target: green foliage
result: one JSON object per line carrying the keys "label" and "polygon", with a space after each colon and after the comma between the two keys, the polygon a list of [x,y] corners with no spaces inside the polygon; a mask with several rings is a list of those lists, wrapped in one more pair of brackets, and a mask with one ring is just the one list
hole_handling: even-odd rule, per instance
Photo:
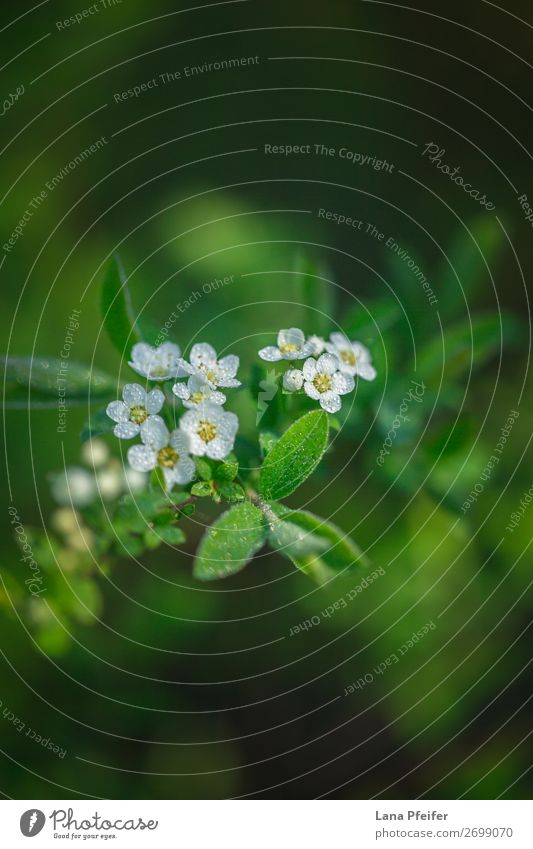
{"label": "green foliage", "polygon": [[104,325],[112,342],[120,355],[124,356],[136,342],[143,341],[136,327],[134,313],[126,276],[120,258],[115,254],[107,266],[101,288],[101,312]]}
{"label": "green foliage", "polygon": [[108,417],[105,408],[97,411],[88,419],[81,431],[80,436],[80,440],[82,443],[107,433],[110,433],[115,425],[115,422]]}
{"label": "green foliage", "polygon": [[[61,359],[50,357],[2,357],[0,360],[4,368],[6,385],[6,401],[9,406],[26,406],[30,398],[33,406],[46,406],[57,407],[58,387],[58,375],[64,374],[65,363]],[[68,359],[68,367],[65,379],[69,403],[78,401],[86,405],[88,396],[94,399],[114,397],[118,385],[116,379],[97,369],[89,367]]]}
{"label": "green foliage", "polygon": [[204,535],[195,560],[193,573],[196,578],[206,581],[229,576],[241,570],[265,543],[267,531],[266,523],[262,511],[250,503],[235,505],[220,516]]}
{"label": "green foliage", "polygon": [[260,492],[267,500],[285,498],[299,487],[312,473],[320,461],[327,447],[329,428],[327,413],[315,410],[298,419],[283,435],[266,456],[260,473]]}
{"label": "green foliage", "polygon": [[417,371],[430,386],[437,388],[442,378],[448,383],[456,380],[472,369],[479,369],[494,355],[500,350],[503,344],[516,343],[522,335],[521,323],[507,313],[498,315],[491,313],[462,321],[447,330],[443,338],[437,337],[430,340],[419,352]]}
{"label": "green foliage", "polygon": [[201,481],[192,485],[191,490],[191,494],[197,497],[207,497],[212,495],[213,489],[210,481]]}
{"label": "green foliage", "polygon": [[369,561],[354,541],[338,527],[329,521],[321,518],[308,511],[298,510],[290,510],[281,505],[271,505],[274,518],[270,523],[268,539],[271,545],[287,558],[299,569],[319,583],[323,583],[340,572],[347,571],[356,566],[369,566]]}
{"label": "green foliage", "polygon": [[279,438],[277,435],[269,431],[263,431],[259,433],[259,444],[261,453],[263,460],[276,444]]}

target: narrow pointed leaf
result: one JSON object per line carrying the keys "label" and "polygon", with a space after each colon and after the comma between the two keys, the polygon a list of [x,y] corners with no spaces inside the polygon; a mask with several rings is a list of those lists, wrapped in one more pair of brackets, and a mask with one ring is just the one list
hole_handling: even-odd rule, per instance
{"label": "narrow pointed leaf", "polygon": [[101,312],[105,327],[111,340],[121,356],[125,356],[136,342],[141,341],[141,337],[135,324],[135,317],[126,276],[121,262],[118,256],[113,256],[107,268],[101,287]]}

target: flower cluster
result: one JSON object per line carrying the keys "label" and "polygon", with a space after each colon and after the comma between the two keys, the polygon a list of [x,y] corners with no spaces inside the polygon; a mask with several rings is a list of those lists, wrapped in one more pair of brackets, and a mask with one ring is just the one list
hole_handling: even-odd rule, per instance
{"label": "flower cluster", "polygon": [[341,407],[341,396],[353,392],[356,376],[368,380],[375,380],[376,374],[368,349],[358,341],[351,341],[342,333],[332,333],[328,342],[314,334],[306,339],[304,334],[298,327],[278,331],[277,346],[269,346],[259,351],[259,356],[268,362],[305,360],[301,369],[290,367],[283,376],[283,386],[286,391],[295,392],[302,390],[312,399],[319,402],[322,409],[330,413],[336,413]]}
{"label": "flower cluster", "polygon": [[214,460],[221,460],[228,456],[233,447],[239,423],[236,415],[223,409],[227,397],[219,388],[233,388],[241,385],[236,376],[239,365],[239,357],[231,355],[219,359],[214,348],[208,344],[197,344],[192,347],[189,361],[184,359],[178,346],[169,341],[158,347],[153,347],[145,343],[137,343],[132,350],[130,365],[132,369],[150,381],[162,382],[186,378],[184,382],[177,382],[172,385],[172,392],[187,410],[179,420],[178,427],[170,431],[161,415],[166,399],[164,392],[157,388],[146,391],[140,384],[126,384],[123,389],[122,399],[108,404],[107,415],[115,422],[114,433],[119,439],[129,439],[140,435],[141,443],[129,447],[128,460],[131,468],[139,472],[148,472],[157,468],[161,469],[168,491],[176,484],[185,485],[195,478],[195,464],[191,456],[205,456]]}

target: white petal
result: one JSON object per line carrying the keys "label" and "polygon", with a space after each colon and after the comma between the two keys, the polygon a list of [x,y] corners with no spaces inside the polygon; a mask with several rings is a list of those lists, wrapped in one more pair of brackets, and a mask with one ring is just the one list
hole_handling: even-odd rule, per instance
{"label": "white petal", "polygon": [[130,439],[136,436],[140,431],[140,426],[132,422],[127,421],[116,424],[113,431],[115,436],[121,439]]}
{"label": "white petal", "polygon": [[321,395],[316,388],[312,382],[306,381],[304,384],[304,390],[307,395],[314,400],[319,400],[321,397]]}
{"label": "white petal", "polygon": [[308,381],[312,381],[316,374],[317,370],[317,362],[312,358],[308,358],[305,362],[302,369],[303,373],[304,379]]}
{"label": "white petal", "polygon": [[330,340],[333,346],[337,348],[350,348],[350,343],[347,337],[342,333],[338,332],[330,333]]}
{"label": "white petal", "polygon": [[154,414],[158,413],[161,409],[163,405],[165,398],[164,394],[158,389],[154,389],[146,394],[146,401],[145,405],[147,410],[149,414]]}
{"label": "white petal", "polygon": [[275,362],[281,360],[282,356],[280,351],[278,347],[272,346],[268,346],[259,350],[259,357],[264,360],[270,362]]}
{"label": "white petal", "polygon": [[354,380],[351,376],[337,371],[332,378],[332,389],[336,394],[343,395],[353,391],[355,385]]}
{"label": "white petal", "polygon": [[306,342],[297,354],[293,355],[293,359],[303,359],[310,356],[315,356],[314,349],[314,345],[310,342]]}
{"label": "white petal", "polygon": [[183,358],[178,358],[177,363],[179,369],[187,374],[193,374],[197,373],[197,368],[189,363]]}
{"label": "white petal", "polygon": [[226,388],[235,388],[241,385],[241,382],[235,378],[219,376],[217,379],[217,385]]}
{"label": "white petal", "polygon": [[371,360],[370,352],[363,344],[357,341],[355,341],[351,344],[351,348],[356,358],[358,363],[369,363]]}
{"label": "white petal", "polygon": [[338,358],[334,355],[330,353],[325,353],[320,356],[317,362],[316,368],[318,372],[323,373],[329,375],[333,375],[339,367],[339,362]]}
{"label": "white petal", "polygon": [[217,358],[215,349],[210,344],[205,343],[194,344],[191,350],[190,359],[191,363],[195,366],[198,367],[203,364],[211,366],[212,365],[216,365]]}
{"label": "white petal", "polygon": [[204,456],[206,453],[208,443],[205,443],[195,432],[190,434],[190,453],[195,456]]}
{"label": "white petal", "polygon": [[197,392],[205,392],[209,385],[209,384],[205,375],[203,372],[193,374],[189,379],[187,383],[190,394]]}
{"label": "white petal", "polygon": [[187,433],[181,430],[175,429],[170,435],[168,444],[175,449],[180,456],[189,454],[190,439]]}
{"label": "white petal", "polygon": [[168,430],[162,418],[158,416],[150,416],[141,426],[141,438],[144,444],[149,446],[156,451],[164,447],[168,444],[169,434]]}
{"label": "white petal", "polygon": [[223,432],[229,435],[233,438],[238,430],[239,422],[238,416],[235,414],[230,412],[220,411],[220,427]]}
{"label": "white petal", "polygon": [[116,401],[108,404],[106,411],[107,415],[115,422],[121,422],[129,420],[129,409],[123,401]]}
{"label": "white petal", "polygon": [[293,328],[279,330],[277,341],[280,348],[284,345],[290,344],[295,345],[298,349],[302,348],[305,342],[305,336],[301,329]]}
{"label": "white petal", "polygon": [[330,413],[334,413],[341,409],[341,399],[334,391],[329,391],[322,394],[320,398],[320,406],[326,411]]}
{"label": "white petal", "polygon": [[184,383],[177,383],[173,385],[172,390],[174,394],[178,397],[183,400],[187,400],[190,396],[190,392],[187,384],[183,382]]}
{"label": "white petal", "polygon": [[223,405],[226,401],[226,396],[222,392],[216,391],[211,391],[208,398],[209,402],[218,405]]}
{"label": "white petal", "polygon": [[146,445],[134,445],[128,449],[128,462],[135,471],[146,472],[155,468],[157,464],[157,453]]}
{"label": "white petal", "polygon": [[155,349],[158,352],[166,358],[176,361],[181,355],[181,348],[176,344],[168,341],[163,343]]}
{"label": "white petal", "polygon": [[207,444],[206,454],[211,459],[219,460],[224,458],[231,452],[234,443],[234,439],[232,436],[225,434],[221,434]]}
{"label": "white petal", "polygon": [[149,377],[148,367],[143,364],[139,362],[129,361],[129,366],[138,374],[144,377]]}
{"label": "white petal", "polygon": [[189,411],[182,416],[179,422],[179,429],[192,436],[196,431],[200,418],[198,411],[196,409]]}
{"label": "white petal", "polygon": [[193,460],[189,457],[185,457],[178,462],[173,471],[174,471],[176,482],[183,485],[193,480],[196,474],[196,468]]}
{"label": "white petal", "polygon": [[223,370],[226,376],[231,378],[235,377],[239,367],[239,357],[235,355],[229,355],[220,359],[218,362],[219,369]]}
{"label": "white petal", "polygon": [[325,342],[323,338],[316,335],[312,335],[307,338],[305,345],[311,347],[311,354],[318,357],[325,349]]}
{"label": "white petal", "polygon": [[176,468],[160,467],[164,477],[166,490],[169,491],[173,488],[174,484],[177,483]]}
{"label": "white petal", "polygon": [[131,357],[134,363],[138,365],[144,365],[153,355],[155,349],[151,346],[145,343],[137,343],[132,347]]}
{"label": "white petal", "polygon": [[145,406],[146,402],[146,393],[142,386],[138,384],[126,384],[123,389],[123,399],[126,405],[130,408],[138,405]]}
{"label": "white petal", "polygon": [[357,375],[361,377],[366,380],[371,381],[375,379],[377,375],[375,368],[371,365],[367,363],[357,364],[356,371]]}

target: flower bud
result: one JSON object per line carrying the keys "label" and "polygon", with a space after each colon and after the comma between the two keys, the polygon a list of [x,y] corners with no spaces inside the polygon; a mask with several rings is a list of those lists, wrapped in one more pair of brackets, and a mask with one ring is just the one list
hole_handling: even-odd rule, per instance
{"label": "flower bud", "polygon": [[301,370],[297,369],[290,369],[283,375],[283,386],[285,390],[290,391],[297,391],[301,389],[303,385],[303,374]]}
{"label": "flower bud", "polygon": [[84,507],[92,502],[96,493],[95,480],[93,475],[86,470],[80,467],[68,467],[65,471],[51,476],[51,489],[53,498],[61,505],[71,505],[79,507]]}
{"label": "flower bud", "polygon": [[83,444],[81,451],[81,458],[84,463],[95,468],[103,466],[109,458],[109,449],[105,442],[99,439],[92,439]]}

